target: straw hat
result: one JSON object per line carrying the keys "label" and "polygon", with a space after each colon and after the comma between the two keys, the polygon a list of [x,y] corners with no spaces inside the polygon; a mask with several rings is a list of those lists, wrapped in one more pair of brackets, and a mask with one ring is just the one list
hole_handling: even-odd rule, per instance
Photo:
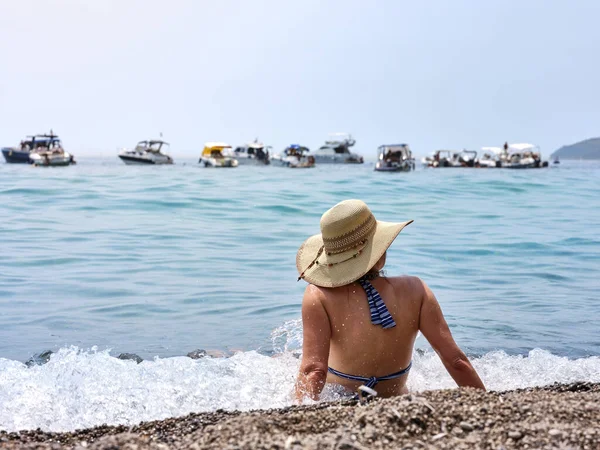
{"label": "straw hat", "polygon": [[367,273],[380,259],[397,236],[405,226],[413,222],[394,223],[378,221],[364,202],[360,200],[346,200],[337,204],[322,215],[320,222],[321,234],[315,235],[309,238],[302,244],[297,253],[296,264],[301,279],[318,286],[325,287],[336,287],[345,285],[355,281]]}

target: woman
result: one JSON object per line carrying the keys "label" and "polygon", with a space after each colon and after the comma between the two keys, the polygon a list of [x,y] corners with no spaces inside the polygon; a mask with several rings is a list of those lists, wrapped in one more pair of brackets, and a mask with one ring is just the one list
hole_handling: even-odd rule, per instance
{"label": "woman", "polygon": [[359,200],[345,200],[324,213],[320,221],[321,233],[306,240],[297,253],[296,264],[301,278],[308,282],[302,304],[303,336],[303,355],[295,391],[296,399],[301,400],[305,395],[317,400],[326,382],[339,384],[354,392],[362,385],[375,389],[380,396],[390,396],[404,393],[416,336],[420,330],[438,354],[447,370],[459,386],[468,386],[485,389],[482,382],[466,356],[455,343],[435,296],[422,280],[412,276],[386,277],[380,275],[386,260],[387,249],[404,227],[412,222],[392,223],[377,221],[365,203]]}

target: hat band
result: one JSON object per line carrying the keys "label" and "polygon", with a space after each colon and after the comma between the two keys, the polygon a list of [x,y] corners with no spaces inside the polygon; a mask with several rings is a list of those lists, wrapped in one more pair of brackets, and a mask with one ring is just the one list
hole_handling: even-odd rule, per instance
{"label": "hat band", "polygon": [[325,246],[321,246],[316,256],[313,260],[300,275],[297,281],[303,279],[306,272],[311,268],[316,265],[323,265],[329,267],[349,261],[357,257],[361,254],[367,243],[367,238],[358,243],[352,248],[357,249],[345,258],[338,261],[327,263],[320,263],[319,258],[322,254]]}
{"label": "hat band", "polygon": [[299,276],[297,280],[298,281],[299,281],[304,278],[305,273],[316,264],[318,264],[318,259],[321,255],[323,253],[324,247],[325,246],[321,246],[317,253],[316,257],[313,260],[302,272]]}
{"label": "hat band", "polygon": [[369,214],[369,217],[361,224],[352,230],[342,235],[331,238],[327,238],[323,237],[324,248],[328,255],[339,253],[343,253],[358,246],[368,237],[373,233],[376,227],[376,220],[373,214]]}

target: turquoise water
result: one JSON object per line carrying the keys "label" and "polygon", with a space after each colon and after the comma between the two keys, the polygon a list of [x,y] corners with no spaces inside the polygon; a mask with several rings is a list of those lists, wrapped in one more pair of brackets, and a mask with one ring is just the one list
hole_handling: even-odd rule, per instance
{"label": "turquoise water", "polygon": [[[363,198],[381,221],[414,219],[388,251],[387,274],[417,274],[435,291],[458,343],[474,358],[488,384],[501,388],[579,379],[595,380],[600,370],[600,336],[598,329],[600,278],[600,164],[569,162],[543,170],[420,169],[406,174],[375,173],[372,166],[322,166],[308,171],[272,167],[241,167],[230,170],[204,169],[189,160],[173,166],[153,167],[124,166],[119,160],[78,158],[78,166],[46,169],[0,163],[0,406],[0,429],[28,428],[67,429],[104,422],[124,423],[221,407],[240,409],[284,405],[297,365],[296,354],[301,340],[300,303],[305,283],[296,281],[295,254],[303,239],[318,232],[319,215],[338,201],[349,198]],[[130,404],[78,422],[43,422],[57,411],[30,404],[16,386],[28,380],[60,403],[64,377],[73,377],[73,368],[89,383],[124,383],[118,395],[133,395],[125,380],[132,377],[143,384],[155,380],[185,394],[177,407],[171,405],[172,391],[147,396],[164,403],[141,412]],[[424,350],[411,377],[414,389],[442,387],[449,383],[421,337],[416,344]],[[231,396],[198,398],[189,384],[199,377],[218,390],[224,373],[231,375]],[[197,348],[238,354],[232,358],[194,361],[177,357]],[[26,368],[21,362],[46,349],[57,352],[48,365]],[[111,357],[122,352],[133,352],[148,360],[139,365]],[[90,404],[90,399],[80,392],[72,404]],[[86,382],[70,378],[69,385],[83,386]],[[283,360],[265,356],[283,351]],[[97,379],[100,365],[109,372]]]}

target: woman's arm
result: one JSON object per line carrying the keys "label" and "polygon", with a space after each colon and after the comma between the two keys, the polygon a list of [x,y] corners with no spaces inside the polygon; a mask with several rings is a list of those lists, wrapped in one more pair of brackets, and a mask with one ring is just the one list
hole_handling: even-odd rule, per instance
{"label": "woman's arm", "polygon": [[295,389],[295,397],[299,402],[305,395],[317,401],[325,383],[327,375],[331,330],[328,316],[322,303],[323,293],[315,286],[309,285],[305,291],[302,304],[303,348],[303,354]]}
{"label": "woman's arm", "polygon": [[425,283],[421,281],[424,288],[424,292],[420,314],[420,330],[439,356],[448,372],[459,386],[466,386],[478,388],[485,390],[485,386],[472,366],[467,357],[458,346],[454,340],[443,314],[440,306],[436,298],[433,293]]}

